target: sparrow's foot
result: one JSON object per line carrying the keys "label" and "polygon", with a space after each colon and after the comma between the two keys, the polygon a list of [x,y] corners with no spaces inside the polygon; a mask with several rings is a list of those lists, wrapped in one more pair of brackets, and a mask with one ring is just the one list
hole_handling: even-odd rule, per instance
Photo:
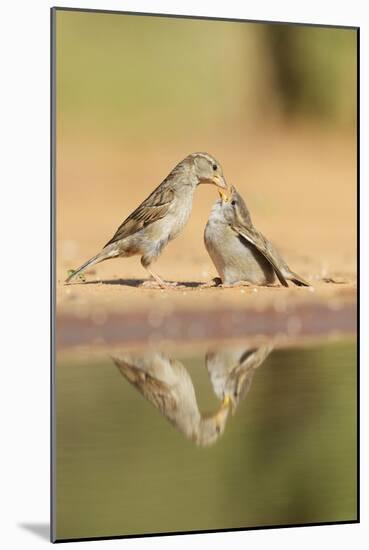
{"label": "sparrow's foot", "polygon": [[147,270],[150,276],[149,280],[144,282],[142,286],[144,286],[150,288],[159,288],[164,289],[172,287],[177,285],[177,283],[170,283],[162,280],[160,276],[150,269],[150,267],[146,267]]}
{"label": "sparrow's foot", "polygon": [[210,288],[220,286],[222,283],[221,279],[218,277],[216,277],[211,280],[200,285],[201,288]]}

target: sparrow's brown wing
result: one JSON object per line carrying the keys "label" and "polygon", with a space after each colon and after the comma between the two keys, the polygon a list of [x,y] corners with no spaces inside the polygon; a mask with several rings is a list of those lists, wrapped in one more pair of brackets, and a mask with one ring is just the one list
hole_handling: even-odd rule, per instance
{"label": "sparrow's brown wing", "polygon": [[128,217],[119,227],[110,241],[106,244],[104,248],[109,245],[137,232],[146,226],[164,217],[167,213],[174,197],[174,193],[171,187],[166,187],[161,185],[152,192],[150,196],[141,203]]}
{"label": "sparrow's brown wing", "polygon": [[264,236],[253,227],[238,223],[232,226],[235,232],[237,233],[247,241],[253,245],[268,261],[272,266],[278,278],[283,286],[288,287],[288,284],[279,267],[278,268],[279,261],[275,251],[273,247]]}
{"label": "sparrow's brown wing", "polygon": [[133,364],[113,356],[112,359],[118,368],[121,374],[150,402],[159,409],[159,411],[170,419],[172,418],[174,413],[178,407],[177,401],[170,387],[163,381],[156,378]]}

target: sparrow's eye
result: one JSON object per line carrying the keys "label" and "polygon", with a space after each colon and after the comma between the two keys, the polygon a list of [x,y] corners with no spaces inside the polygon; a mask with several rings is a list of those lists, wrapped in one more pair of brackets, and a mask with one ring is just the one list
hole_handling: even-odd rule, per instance
{"label": "sparrow's eye", "polygon": [[235,201],[237,200],[232,200],[231,203],[232,206],[235,206],[237,202]]}
{"label": "sparrow's eye", "polygon": [[214,171],[216,171],[218,167],[217,167],[216,163],[215,165],[214,163],[212,167]]}

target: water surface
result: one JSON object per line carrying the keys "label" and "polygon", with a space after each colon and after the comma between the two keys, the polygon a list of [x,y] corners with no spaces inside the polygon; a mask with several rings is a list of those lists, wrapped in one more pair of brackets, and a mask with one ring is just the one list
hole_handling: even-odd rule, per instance
{"label": "water surface", "polygon": [[113,350],[109,353],[99,351],[59,353],[56,368],[56,539],[92,537],[198,530],[204,530],[356,520],[356,341],[348,338],[338,341],[280,348],[267,344],[257,347],[245,343],[197,347],[192,351],[176,346],[171,349]]}

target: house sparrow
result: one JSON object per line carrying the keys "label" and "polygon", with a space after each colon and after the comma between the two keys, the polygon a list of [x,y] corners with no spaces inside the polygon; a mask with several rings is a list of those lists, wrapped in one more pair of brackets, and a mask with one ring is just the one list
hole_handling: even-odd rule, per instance
{"label": "house sparrow", "polygon": [[157,188],[134,210],[118,228],[114,235],[99,253],[70,274],[65,283],[69,282],[88,267],[111,258],[140,255],[142,265],[162,288],[168,285],[155,273],[151,270],[150,265],[160,254],[166,245],[178,235],[187,222],[191,214],[194,192],[199,184],[207,183],[216,185],[221,193],[226,195],[227,187],[220,164],[210,155],[206,153],[193,153],[188,156],[177,165]]}
{"label": "house sparrow", "polygon": [[188,372],[181,362],[170,358],[158,352],[139,355],[125,353],[112,358],[121,375],[129,382],[170,421],[170,423],[188,439],[200,446],[207,446],[213,444],[224,431],[228,414],[230,403],[229,399],[224,400],[216,412],[210,415],[202,415],[199,409],[192,380]]}
{"label": "house sparrow", "polygon": [[288,280],[299,286],[311,286],[302,277],[292,272],[273,245],[254,227],[248,210],[242,198],[232,185],[228,194],[222,194],[212,208],[209,219],[205,228],[204,239],[206,248],[217,270],[223,285],[232,285],[243,282],[259,285],[266,285],[274,283],[278,279],[282,285],[288,287]]}

